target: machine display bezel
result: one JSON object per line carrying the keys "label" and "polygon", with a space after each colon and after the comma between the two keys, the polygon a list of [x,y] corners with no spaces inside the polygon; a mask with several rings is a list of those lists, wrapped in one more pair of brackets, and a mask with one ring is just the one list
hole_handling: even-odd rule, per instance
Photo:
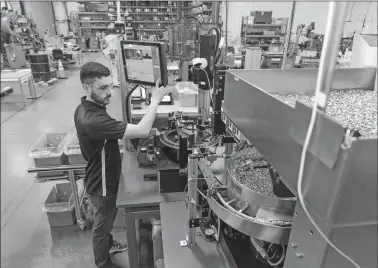
{"label": "machine display bezel", "polygon": [[140,41],[128,40],[124,40],[120,42],[120,48],[121,46],[123,64],[125,73],[126,81],[130,83],[134,83],[143,85],[154,86],[155,82],[152,83],[147,81],[142,81],[128,78],[128,74],[126,64],[126,59],[125,50],[123,49],[124,45],[136,45],[153,47],[157,47],[159,51],[160,76],[161,78],[160,85],[158,86],[167,86],[168,82],[168,73],[166,61],[165,45],[164,43],[156,42]]}

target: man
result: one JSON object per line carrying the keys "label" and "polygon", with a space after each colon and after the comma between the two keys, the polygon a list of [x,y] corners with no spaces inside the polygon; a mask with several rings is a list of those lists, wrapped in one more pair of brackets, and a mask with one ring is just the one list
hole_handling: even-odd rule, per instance
{"label": "man", "polygon": [[90,205],[94,211],[93,237],[92,241],[95,259],[95,263],[98,268],[110,268],[117,267],[111,262],[110,254],[126,250],[128,246],[124,243],[113,240],[111,233],[117,212],[116,205],[118,186],[120,178],[122,161],[119,150],[118,139],[126,139],[143,138],[148,137],[151,133],[151,128],[155,118],[158,105],[166,94],[167,92],[164,87],[159,87],[159,81],[156,82],[156,87],[152,95],[152,101],[146,114],[140,122],[136,125],[117,121],[108,115],[106,107],[110,102],[113,87],[109,69],[100,63],[94,62],[88,62],[82,66],[80,73],[80,78],[87,96],[81,98],[81,103],[77,108],[75,112],[74,119],[81,150],[84,157],[88,162],[86,169],[85,185]]}

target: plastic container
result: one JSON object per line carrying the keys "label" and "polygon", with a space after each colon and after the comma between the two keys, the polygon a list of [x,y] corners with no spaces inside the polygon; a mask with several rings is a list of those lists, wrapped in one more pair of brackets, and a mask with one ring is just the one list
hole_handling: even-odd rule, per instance
{"label": "plastic container", "polygon": [[75,210],[73,198],[72,193],[72,189],[70,183],[62,183],[54,185],[51,191],[44,204],[43,209],[46,212],[50,226],[51,227],[55,227],[70,226],[75,224]]}
{"label": "plastic container", "polygon": [[[68,157],[64,154],[64,150],[68,137],[69,137],[68,133],[45,133],[38,138],[29,151],[29,156],[33,158],[34,160],[35,167],[44,167],[53,166],[68,165]],[[37,173],[39,177],[48,176],[60,176],[64,175],[64,172],[44,172],[42,173]]]}
{"label": "plastic container", "polygon": [[86,164],[87,162],[82,155],[79,143],[76,132],[74,132],[68,139],[67,143],[64,149],[64,152],[66,156],[67,154],[69,164],[71,165]]}
{"label": "plastic container", "polygon": [[194,84],[191,82],[178,82],[175,86],[179,94],[179,102],[181,107],[197,107],[198,93],[198,86]]}
{"label": "plastic container", "polygon": [[[86,164],[87,162],[82,155],[79,142],[77,135],[77,132],[74,132],[68,139],[68,140],[64,149],[64,154],[67,155],[68,159],[68,163],[71,165]],[[118,140],[121,155],[121,159],[123,157],[124,149],[124,144],[122,140]]]}

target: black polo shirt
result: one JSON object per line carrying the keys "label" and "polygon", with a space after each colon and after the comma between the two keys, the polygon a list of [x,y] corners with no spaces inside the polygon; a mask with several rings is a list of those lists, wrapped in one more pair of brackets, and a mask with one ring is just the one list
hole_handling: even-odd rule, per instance
{"label": "black polo shirt", "polygon": [[122,161],[119,149],[118,140],[123,138],[126,128],[126,123],[114,119],[107,113],[106,108],[83,97],[80,104],[75,111],[74,119],[76,128],[81,150],[83,156],[88,162],[86,169],[85,186],[88,194],[102,196],[102,170],[101,153],[106,140],[105,150],[106,176],[106,187],[108,196],[117,193],[121,171]]}

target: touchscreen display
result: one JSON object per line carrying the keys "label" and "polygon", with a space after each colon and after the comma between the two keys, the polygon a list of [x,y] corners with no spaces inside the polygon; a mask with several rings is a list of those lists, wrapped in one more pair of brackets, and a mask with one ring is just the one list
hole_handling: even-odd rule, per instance
{"label": "touchscreen display", "polygon": [[154,46],[149,46],[129,44],[124,44],[123,47],[128,79],[135,80],[143,82],[154,83],[160,78],[161,74],[159,52],[159,48]]}

